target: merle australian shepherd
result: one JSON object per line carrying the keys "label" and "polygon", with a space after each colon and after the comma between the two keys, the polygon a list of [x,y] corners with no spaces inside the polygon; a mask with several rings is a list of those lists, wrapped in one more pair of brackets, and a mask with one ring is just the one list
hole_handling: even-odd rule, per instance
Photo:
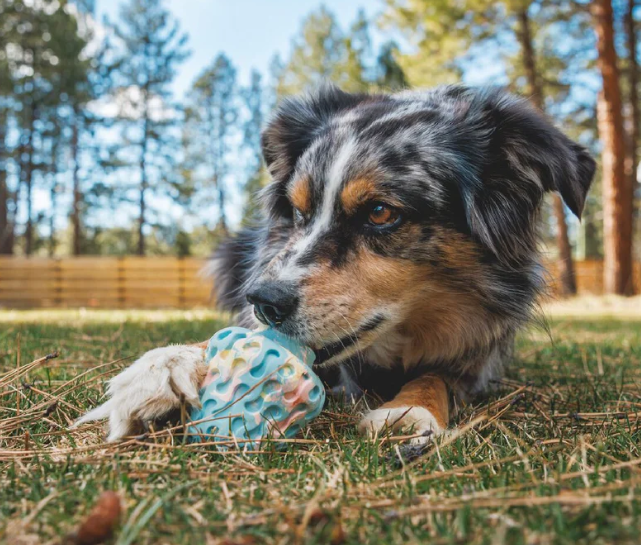
{"label": "merle australian shepherd", "polygon": [[[359,426],[368,434],[387,428],[410,428],[426,437],[446,429],[455,403],[482,392],[500,375],[510,354],[515,333],[529,320],[545,281],[537,245],[537,217],[545,192],[558,191],[573,214],[580,216],[596,165],[585,149],[568,139],[526,101],[496,89],[476,89],[454,86],[388,95],[349,94],[329,85],[309,95],[284,99],[262,135],[263,156],[273,180],[263,191],[264,214],[259,226],[242,232],[222,245],[214,258],[215,285],[220,306],[235,311],[242,326],[269,325],[317,351],[315,367],[327,382],[351,396],[364,389],[379,395],[384,404],[364,415]],[[202,345],[153,349],[108,384],[109,401],[84,416],[78,423],[109,417],[111,441],[131,433],[140,423],[163,416],[182,402],[198,404],[198,386],[206,371]]]}

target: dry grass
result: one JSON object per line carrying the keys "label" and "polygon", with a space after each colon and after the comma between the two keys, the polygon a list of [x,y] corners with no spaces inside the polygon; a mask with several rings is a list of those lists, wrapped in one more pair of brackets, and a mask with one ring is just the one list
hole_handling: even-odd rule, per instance
{"label": "dry grass", "polygon": [[112,543],[124,544],[383,543],[636,543],[641,529],[639,415],[641,404],[641,320],[623,321],[590,317],[551,318],[549,335],[534,331],[520,340],[517,360],[492,396],[464,409],[458,420],[458,427],[415,458],[405,438],[380,437],[375,443],[361,439],[354,430],[356,408],[332,402],[301,438],[280,449],[268,444],[258,455],[246,455],[233,449],[223,454],[205,445],[184,445],[177,429],[154,430],[116,445],[104,445],[102,424],[68,432],[67,427],[80,413],[100,402],[104,383],[140,352],[164,343],[203,340],[223,325],[213,313],[152,313],[150,322],[146,314],[56,312],[0,314],[0,395],[0,522],[0,539],[8,543],[58,543],[81,523],[102,491],[117,490],[126,510]]}

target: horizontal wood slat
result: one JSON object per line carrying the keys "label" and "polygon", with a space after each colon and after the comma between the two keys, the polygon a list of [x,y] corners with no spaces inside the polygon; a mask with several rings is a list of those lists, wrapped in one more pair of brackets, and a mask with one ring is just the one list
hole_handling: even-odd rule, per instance
{"label": "horizontal wood slat", "polygon": [[0,257],[0,308],[81,307],[110,308],[180,308],[211,307],[211,281],[203,276],[201,272],[206,260],[191,258],[185,259],[166,257],[85,257],[54,259],[11,257]]}
{"label": "horizontal wood slat", "polygon": [[[83,307],[108,308],[189,308],[214,306],[211,297],[212,285],[210,280],[203,275],[204,259],[161,257],[85,257],[56,259],[12,257],[0,257],[0,308]],[[599,260],[575,262],[579,293],[602,294],[603,263]],[[634,280],[636,288],[641,290],[641,262],[635,264]],[[550,268],[550,284],[553,292],[555,281],[555,265]]]}

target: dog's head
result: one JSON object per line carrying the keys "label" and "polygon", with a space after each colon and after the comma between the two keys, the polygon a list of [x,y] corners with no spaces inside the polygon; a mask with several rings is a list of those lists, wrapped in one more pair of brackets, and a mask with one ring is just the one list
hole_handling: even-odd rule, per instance
{"label": "dog's head", "polygon": [[281,241],[277,253],[253,280],[247,294],[258,319],[315,348],[322,362],[338,361],[366,347],[386,333],[399,328],[421,338],[423,343],[446,329],[475,328],[470,322],[482,318],[479,309],[494,315],[521,303],[496,300],[532,291],[522,267],[536,256],[536,216],[545,191],[558,191],[574,214],[580,216],[596,165],[585,150],[568,139],[524,101],[497,90],[476,90],[460,87],[446,87],[427,92],[406,92],[395,95],[354,95],[327,85],[312,95],[285,100],[263,134],[263,153],[273,180],[263,195],[271,230]]}

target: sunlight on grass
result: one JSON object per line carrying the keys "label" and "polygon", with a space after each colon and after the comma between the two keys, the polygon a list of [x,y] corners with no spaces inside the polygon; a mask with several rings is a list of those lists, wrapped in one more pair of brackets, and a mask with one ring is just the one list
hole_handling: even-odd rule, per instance
{"label": "sunlight on grass", "polygon": [[29,323],[81,324],[100,323],[147,322],[155,323],[162,322],[169,322],[177,320],[231,320],[228,314],[217,311],[204,309],[190,310],[140,310],[136,309],[126,310],[78,309],[48,309],[26,310],[0,310],[0,323],[10,323],[14,324]]}

